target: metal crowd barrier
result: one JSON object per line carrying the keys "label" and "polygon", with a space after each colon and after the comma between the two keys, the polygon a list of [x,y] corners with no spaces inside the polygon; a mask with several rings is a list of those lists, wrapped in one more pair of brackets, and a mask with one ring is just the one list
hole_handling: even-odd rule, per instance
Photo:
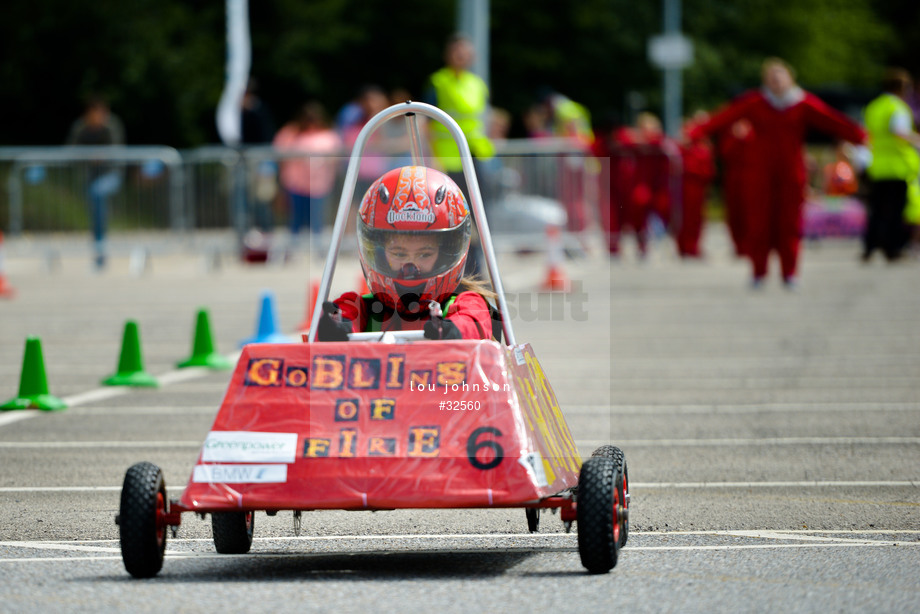
{"label": "metal crowd barrier", "polygon": [[14,147],[0,148],[0,163],[6,172],[6,200],[0,203],[0,213],[5,214],[2,222],[12,236],[27,232],[60,232],[86,230],[91,226],[89,198],[100,197],[107,199],[109,211],[109,227],[111,231],[162,229],[183,230],[184,197],[183,192],[185,182],[182,158],[175,149],[167,147],[89,146],[67,146],[63,147]]}
{"label": "metal crowd barrier", "polygon": [[[25,233],[89,232],[92,222],[89,202],[93,190],[102,190],[108,201],[110,235],[133,231],[168,231],[172,233],[206,230],[233,231],[239,240],[248,228],[285,226],[287,219],[284,188],[279,183],[278,169],[287,159],[319,157],[303,153],[279,151],[270,146],[235,148],[209,146],[183,151],[157,146],[77,146],[29,147],[0,147],[0,180],[5,176],[6,191],[0,192],[0,225],[12,237]],[[597,176],[599,166],[581,146],[567,139],[517,139],[496,142],[496,157],[481,166],[486,175],[479,180],[494,187],[488,192],[498,208],[512,194],[555,203],[567,213],[569,230],[580,231],[596,222],[598,201]],[[337,166],[337,178],[328,199],[334,201],[340,189],[349,151],[343,150],[327,157]],[[393,151],[382,153],[381,170],[409,163],[406,152]],[[327,224],[331,224],[333,206],[326,206]]]}

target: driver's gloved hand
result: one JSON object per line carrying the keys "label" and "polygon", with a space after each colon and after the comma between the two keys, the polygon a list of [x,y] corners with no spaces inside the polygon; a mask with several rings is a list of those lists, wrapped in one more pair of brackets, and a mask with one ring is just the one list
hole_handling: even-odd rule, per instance
{"label": "driver's gloved hand", "polygon": [[457,326],[450,320],[435,316],[425,323],[424,328],[424,337],[429,339],[438,340],[463,339],[461,333]]}
{"label": "driver's gloved hand", "polygon": [[348,333],[352,332],[352,321],[343,318],[339,309],[333,302],[327,301],[322,304],[322,314],[319,320],[317,331],[317,340],[326,342],[339,341],[348,341]]}

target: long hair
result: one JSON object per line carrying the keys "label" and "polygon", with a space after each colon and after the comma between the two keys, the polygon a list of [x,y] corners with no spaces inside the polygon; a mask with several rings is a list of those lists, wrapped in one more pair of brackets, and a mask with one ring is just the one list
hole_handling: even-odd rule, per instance
{"label": "long hair", "polygon": [[497,295],[491,287],[491,285],[477,275],[468,275],[461,278],[457,288],[457,292],[470,291],[480,294],[487,302],[495,302],[497,299]]}

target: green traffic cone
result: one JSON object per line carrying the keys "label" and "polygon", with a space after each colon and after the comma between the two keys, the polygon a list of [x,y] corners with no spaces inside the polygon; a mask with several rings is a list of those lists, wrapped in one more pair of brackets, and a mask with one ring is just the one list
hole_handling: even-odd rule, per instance
{"label": "green traffic cone", "polygon": [[33,409],[39,409],[49,411],[64,409],[67,405],[61,399],[49,394],[48,386],[40,338],[30,336],[26,341],[18,396],[0,406],[0,410]]}
{"label": "green traffic cone", "polygon": [[232,361],[224,356],[219,354],[215,351],[207,309],[200,309],[197,314],[192,354],[187,360],[177,363],[177,368],[182,368],[194,366],[199,366],[217,370],[231,369],[234,365]]}
{"label": "green traffic cone", "polygon": [[103,385],[118,386],[157,387],[159,384],[155,377],[145,372],[141,355],[139,334],[137,323],[129,320],[125,325],[121,353],[117,373],[101,381]]}

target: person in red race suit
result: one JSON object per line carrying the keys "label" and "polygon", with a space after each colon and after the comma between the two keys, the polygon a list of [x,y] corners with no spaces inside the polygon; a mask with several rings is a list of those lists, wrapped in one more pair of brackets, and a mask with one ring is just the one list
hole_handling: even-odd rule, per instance
{"label": "person in red race suit", "polygon": [[630,129],[626,127],[614,127],[612,123],[598,128],[597,137],[592,144],[591,151],[601,164],[601,170],[598,174],[598,218],[606,235],[609,255],[617,258],[620,253],[620,239],[625,213],[625,204],[632,175],[633,161],[627,149],[627,144],[633,140],[629,135]]}
{"label": "person in red race suit", "polygon": [[[712,145],[706,138],[682,143],[680,147],[682,163],[682,197],[679,227],[676,238],[678,253],[681,258],[699,258],[703,256],[700,244],[702,234],[706,199],[712,181],[715,176],[715,165]],[[709,116],[704,112],[699,112],[686,122],[684,128],[685,132],[697,124],[705,122]]]}
{"label": "person in red race suit", "polygon": [[636,140],[633,149],[635,156],[635,179],[632,190],[629,206],[631,210],[630,218],[640,240],[640,255],[645,256],[649,231],[648,225],[654,215],[660,223],[659,227],[668,228],[671,220],[672,177],[676,178],[677,166],[674,161],[680,156],[677,145],[664,134],[660,120],[653,113],[643,112],[638,115],[634,133]]}
{"label": "person in red race suit", "polygon": [[325,303],[316,336],[321,341],[346,341],[350,332],[378,332],[405,330],[424,330],[425,337],[431,339],[493,339],[493,319],[486,298],[493,296],[476,277],[462,277],[469,250],[472,222],[463,194],[455,182],[442,172],[421,166],[407,166],[388,171],[372,184],[362,199],[357,218],[357,234],[360,260],[369,292],[362,296],[354,292],[347,292],[334,301]]}
{"label": "person in red race suit", "polygon": [[748,194],[750,198],[745,240],[752,264],[752,288],[761,287],[767,275],[769,254],[775,250],[779,255],[784,286],[791,289],[796,288],[805,185],[807,177],[803,149],[806,131],[812,129],[846,141],[861,143],[865,140],[865,132],[859,125],[796,85],[792,69],[779,58],[767,58],[762,67],[763,87],[743,94],[713,115],[709,122],[695,127],[690,131],[689,138],[698,139],[719,132],[741,119],[748,119],[754,135],[751,146],[759,163],[750,170]]}
{"label": "person in red race suit", "polygon": [[747,222],[747,211],[750,199],[748,192],[752,183],[748,176],[752,172],[756,172],[757,152],[752,146],[753,140],[753,132],[750,122],[745,119],[740,119],[716,135],[716,144],[721,174],[722,196],[724,204],[726,222],[736,257],[746,257],[749,253],[745,242]]}

